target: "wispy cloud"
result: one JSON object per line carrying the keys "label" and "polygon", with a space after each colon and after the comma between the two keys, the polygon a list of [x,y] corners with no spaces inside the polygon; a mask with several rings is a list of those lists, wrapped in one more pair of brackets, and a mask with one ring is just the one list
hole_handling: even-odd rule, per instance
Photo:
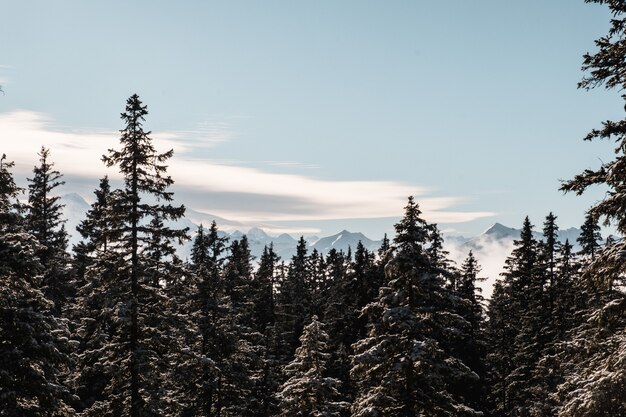
{"label": "wispy cloud", "polygon": [[271,166],[290,168],[316,169],[320,168],[320,164],[315,164],[305,163],[293,161],[264,161],[262,162]]}
{"label": "wispy cloud", "polygon": [[222,143],[230,141],[237,137],[231,123],[227,121],[217,120],[210,117],[196,125],[191,129],[185,129],[166,132],[157,132],[152,136],[156,139],[169,140],[179,143],[178,151],[184,154],[193,154],[193,150],[204,149],[218,145]]}
{"label": "wispy cloud", "polygon": [[[288,221],[336,219],[377,218],[399,216],[408,196],[415,195],[427,219],[433,222],[458,223],[494,215],[489,212],[468,212],[452,210],[464,199],[460,197],[432,197],[427,187],[392,181],[346,181],[286,173],[275,173],[239,164],[218,163],[191,157],[198,149],[219,142],[233,139],[231,125],[211,122],[202,129],[176,132],[155,132],[153,136],[157,149],[165,150],[173,148],[176,154],[169,164],[169,172],[176,181],[176,185],[192,207],[241,222]],[[4,138],[1,150],[18,164],[17,169],[30,171],[36,162],[36,154],[42,145],[52,149],[52,158],[59,170],[68,177],[99,178],[106,173],[115,178],[119,178],[117,173],[108,170],[99,162],[101,155],[118,146],[118,133],[105,131],[59,129],[47,115],[29,111],[18,111],[0,114],[0,135]]]}

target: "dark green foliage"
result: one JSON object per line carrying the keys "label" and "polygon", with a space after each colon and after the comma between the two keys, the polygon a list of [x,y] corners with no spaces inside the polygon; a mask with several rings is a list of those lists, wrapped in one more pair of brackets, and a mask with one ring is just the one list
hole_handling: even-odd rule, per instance
{"label": "dark green foliage", "polygon": [[63,185],[62,176],[58,171],[53,169],[54,164],[49,161],[49,150],[42,147],[38,154],[40,164],[33,169],[33,179],[28,178],[29,184],[27,228],[37,239],[41,246],[37,253],[44,268],[42,288],[46,297],[53,301],[55,314],[59,316],[68,299],[72,297],[72,289],[70,285],[70,276],[68,271],[69,257],[66,251],[67,247],[67,235],[64,225],[65,221],[62,217],[62,206],[59,196],[55,194],[59,186]]}
{"label": "dark green foliage", "polygon": [[266,246],[259,261],[259,266],[254,277],[255,297],[254,295],[255,312],[254,316],[256,321],[258,330],[264,333],[267,328],[273,327],[275,320],[275,296],[274,292],[276,285],[276,267],[280,257],[274,252],[273,245]]}
{"label": "dark green foliage", "polygon": [[99,346],[98,358],[93,358],[93,349],[86,349],[79,359],[84,367],[100,370],[107,378],[104,398],[91,404],[86,411],[87,415],[127,414],[133,417],[166,413],[175,408],[175,391],[167,379],[169,373],[167,355],[177,343],[170,329],[178,323],[172,320],[174,312],[165,282],[160,279],[169,268],[176,265],[173,255],[172,241],[180,243],[186,238],[186,230],[176,230],[162,225],[164,220],[176,220],[184,214],[184,207],[171,206],[172,193],[167,190],[173,181],[166,173],[165,161],[172,156],[172,150],[159,155],[154,148],[149,133],[143,130],[143,122],[148,110],[134,94],[128,100],[122,117],[126,126],[121,132],[121,150],[111,150],[103,159],[107,166],[118,166],[124,180],[124,188],[115,192],[113,208],[101,221],[107,221],[110,228],[100,239],[107,242],[107,251],[86,273],[86,284],[81,291],[81,303],[86,310],[81,329],[88,335],[87,344],[107,340]]}
{"label": "dark green foliage", "polygon": [[280,282],[280,292],[278,296],[276,313],[277,317],[277,331],[279,336],[285,344],[283,354],[287,359],[292,355],[299,343],[299,337],[303,329],[305,321],[310,317],[313,305],[312,279],[306,242],[302,236],[298,242],[295,255],[291,259],[285,279]]}
{"label": "dark green foliage", "polygon": [[254,317],[254,305],[251,299],[252,289],[252,274],[251,257],[246,235],[239,240],[234,240],[229,247],[230,254],[224,267],[224,279],[225,286],[224,301],[224,308],[228,323],[228,343],[231,347],[230,351],[217,364],[220,370],[220,399],[222,403],[223,415],[232,416],[255,416],[258,411],[263,400],[260,387],[256,382],[260,380],[265,368],[265,341],[262,333],[256,331]]}
{"label": "dark green foliage", "polygon": [[431,227],[422,219],[418,205],[410,198],[403,218],[396,226],[396,236],[393,247],[394,252],[386,266],[388,284],[381,289],[378,299],[367,306],[365,310],[370,319],[368,336],[354,345],[355,353],[351,375],[358,383],[359,392],[352,406],[353,416],[413,416],[417,415],[446,416],[460,416],[481,415],[478,411],[471,408],[462,397],[456,395],[453,388],[463,383],[471,384],[479,378],[459,358],[452,355],[458,341],[457,334],[467,327],[467,322],[452,311],[453,297],[444,284],[435,259],[431,259],[428,249],[431,242]]}
{"label": "dark green foliage", "polygon": [[467,323],[467,327],[456,353],[466,366],[478,375],[479,379],[473,384],[455,387],[464,396],[471,407],[478,410],[486,410],[488,406],[487,401],[489,387],[487,383],[489,372],[486,357],[489,347],[486,339],[485,326],[485,314],[484,299],[481,294],[482,289],[477,285],[487,279],[479,276],[481,269],[471,250],[461,266],[456,283],[455,293],[458,298],[457,302],[456,311]]}
{"label": "dark green foliage", "polygon": [[311,322],[306,326],[300,339],[301,346],[296,350],[294,360],[284,367],[284,372],[287,379],[280,387],[277,396],[279,400],[280,416],[288,417],[295,416],[313,416],[340,417],[343,410],[347,409],[348,404],[336,400],[339,396],[338,387],[342,384],[340,380],[326,376],[326,364],[330,357],[328,344],[329,336],[324,330],[324,325],[318,320],[317,316],[313,316]]}
{"label": "dark green foliage", "polygon": [[3,156],[0,160],[0,416],[13,416],[36,417],[45,415],[68,416],[73,415],[73,411],[68,405],[70,398],[68,389],[61,384],[61,375],[68,364],[68,358],[65,354],[68,334],[67,326],[52,314],[53,304],[40,290],[44,269],[39,256],[45,251],[36,237],[25,230],[17,197],[21,191],[15,184],[9,169],[14,165]]}
{"label": "dark green foliage", "polygon": [[489,362],[492,369],[491,398],[495,415],[527,415],[530,392],[526,388],[526,383],[530,380],[533,366],[537,359],[535,355],[539,354],[536,338],[541,330],[541,325],[536,318],[543,314],[543,292],[544,277],[539,273],[538,244],[533,235],[530,220],[526,216],[519,240],[515,240],[515,247],[506,263],[502,281],[496,283],[490,304],[488,334],[491,347]]}
{"label": "dark green foliage", "polygon": [[[599,219],[603,219],[605,225],[613,225],[622,237],[626,231],[626,118],[616,121],[605,121],[600,129],[593,129],[584,140],[609,139],[615,141],[615,158],[594,170],[587,169],[562,185],[562,190],[580,195],[593,185],[598,185],[608,188],[603,198],[590,208],[586,219],[584,251],[594,259],[586,268],[583,275],[587,293],[593,295],[586,314],[586,320],[572,333],[569,341],[563,345],[564,382],[559,386],[557,411],[559,416],[587,416],[624,415],[626,411],[623,395],[626,376],[624,360],[626,350],[625,335],[625,319],[626,305],[624,293],[624,284],[626,243],[622,239],[607,244],[599,253],[594,252],[597,229],[592,225]],[[623,1],[590,0],[586,2],[606,5],[612,15],[608,34],[596,40],[596,52],[584,54],[583,69],[587,74],[579,84],[580,88],[588,89],[603,86],[607,89],[625,90],[626,84],[624,65],[626,57],[626,5]]]}
{"label": "dark green foliage", "polygon": [[277,277],[279,257],[274,251],[272,244],[265,247],[259,262],[259,266],[254,277],[252,298],[254,305],[254,318],[256,325],[256,330],[263,335],[265,343],[264,350],[264,357],[262,358],[263,368],[258,379],[256,391],[260,402],[259,415],[273,415],[277,407],[275,397],[281,377],[281,370],[280,343],[277,336],[276,327],[276,297],[275,293]]}
{"label": "dark green foliage", "polygon": [[580,255],[587,256],[592,260],[595,260],[595,256],[599,251],[601,246],[599,242],[603,239],[600,233],[600,227],[597,220],[591,213],[586,213],[585,220],[581,228],[581,233],[577,241],[581,247]]}
{"label": "dark green foliage", "polygon": [[193,241],[188,291],[183,299],[184,309],[191,323],[186,343],[189,348],[189,355],[181,364],[177,378],[184,394],[184,415],[212,416],[222,406],[219,389],[220,372],[219,365],[228,351],[232,350],[229,335],[230,330],[222,301],[223,287],[222,277],[223,265],[225,261],[226,239],[219,235],[217,225],[213,222],[207,234],[201,224]]}

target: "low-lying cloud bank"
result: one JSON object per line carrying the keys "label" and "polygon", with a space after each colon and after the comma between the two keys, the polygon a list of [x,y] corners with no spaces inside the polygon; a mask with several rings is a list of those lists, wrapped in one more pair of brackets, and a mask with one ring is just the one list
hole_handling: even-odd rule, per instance
{"label": "low-lying cloud bank", "polygon": [[[400,215],[408,195],[414,195],[419,201],[426,217],[432,222],[459,223],[494,215],[490,212],[472,212],[454,211],[453,207],[463,201],[462,197],[430,197],[428,188],[394,181],[344,181],[292,174],[274,173],[234,164],[225,164],[196,158],[202,149],[233,138],[218,125],[219,129],[203,128],[197,131],[154,132],[152,136],[158,150],[174,149],[176,155],[169,162],[169,172],[176,181],[176,190],[183,193],[189,206],[234,220],[245,222],[316,220],[359,218],[380,218]],[[119,133],[94,129],[84,130],[73,130],[56,126],[53,119],[42,113],[22,110],[0,114],[0,134],[4,139],[2,152],[16,162],[16,174],[28,176],[37,161],[37,153],[43,145],[51,150],[51,159],[65,176],[69,189],[74,180],[80,182],[93,181],[93,189],[97,184],[97,179],[107,174],[113,179],[120,178],[118,173],[105,167],[99,159],[108,149],[119,147]]]}

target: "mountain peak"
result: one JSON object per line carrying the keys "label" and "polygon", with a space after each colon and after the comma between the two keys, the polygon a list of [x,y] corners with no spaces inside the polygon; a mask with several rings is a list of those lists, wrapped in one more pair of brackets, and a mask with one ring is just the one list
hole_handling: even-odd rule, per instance
{"label": "mountain peak", "polygon": [[250,238],[256,238],[256,239],[268,237],[268,236],[263,229],[257,227],[253,227],[248,231],[247,236]]}
{"label": "mountain peak", "polygon": [[495,237],[495,238],[514,237],[519,235],[519,230],[505,226],[500,223],[495,223],[482,234],[487,235]]}
{"label": "mountain peak", "polygon": [[82,196],[77,193],[66,193],[68,194],[61,195],[61,199],[65,201],[71,202],[79,205],[80,206],[89,206],[89,204]]}

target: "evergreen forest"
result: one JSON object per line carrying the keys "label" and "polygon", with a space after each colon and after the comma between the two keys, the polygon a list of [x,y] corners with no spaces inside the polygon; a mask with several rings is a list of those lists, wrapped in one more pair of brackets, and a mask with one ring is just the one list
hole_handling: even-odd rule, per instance
{"label": "evergreen forest", "polygon": [[[359,245],[346,252],[331,249],[326,255],[312,249],[302,237],[292,259],[282,259],[268,245],[259,259],[253,259],[246,236],[228,241],[215,222],[190,230],[167,226],[185,216],[185,207],[177,203],[166,167],[174,152],[156,149],[148,129],[148,110],[137,95],[129,97],[121,117],[119,140],[102,157],[102,165],[119,171],[122,180],[118,189],[105,175],[95,187],[92,205],[77,230],[82,241],[70,248],[62,210],[63,174],[55,168],[53,149],[41,148],[26,189],[17,186],[10,154],[0,159],[0,417],[145,417],[149,416],[212,417],[577,417],[626,416],[626,202],[626,119],[604,121],[583,139],[614,141],[615,158],[561,183],[561,191],[579,195],[595,185],[608,190],[586,213],[578,242],[558,242],[558,218],[546,208],[547,216],[534,226],[529,218],[522,219],[522,230],[488,301],[481,294],[481,267],[471,251],[460,266],[450,260],[437,225],[424,219],[417,200],[409,196],[393,235],[385,238],[376,252]],[[608,6],[613,14],[608,33],[596,41],[597,51],[584,55],[580,89],[603,88],[620,92],[626,89],[626,3],[618,0],[586,0]],[[175,249],[189,239],[193,243],[190,258],[181,260]],[[601,224],[613,229],[616,235],[602,239]]]}

